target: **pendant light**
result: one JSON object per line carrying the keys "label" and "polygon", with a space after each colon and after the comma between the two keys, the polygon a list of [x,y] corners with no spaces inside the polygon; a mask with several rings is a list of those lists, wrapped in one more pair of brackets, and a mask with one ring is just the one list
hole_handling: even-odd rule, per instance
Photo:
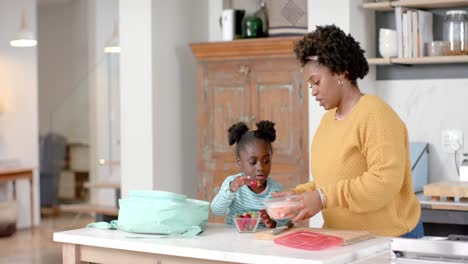
{"label": "pendant light", "polygon": [[119,22],[115,22],[112,36],[106,43],[104,50],[105,53],[120,53],[119,31],[118,23]]}
{"label": "pendant light", "polygon": [[32,47],[37,45],[37,41],[34,37],[33,33],[27,29],[26,14],[26,13],[25,9],[23,9],[21,19],[21,26],[19,31],[16,35],[14,40],[10,41],[10,45],[14,47]]}

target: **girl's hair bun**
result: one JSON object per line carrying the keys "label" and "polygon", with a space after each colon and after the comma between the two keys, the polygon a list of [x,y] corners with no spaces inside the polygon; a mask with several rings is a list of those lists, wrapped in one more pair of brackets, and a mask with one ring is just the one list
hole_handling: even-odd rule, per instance
{"label": "girl's hair bun", "polygon": [[267,120],[263,120],[257,123],[256,122],[257,129],[254,133],[259,137],[267,140],[270,142],[274,142],[276,139],[276,131],[274,127],[275,123],[272,122]]}
{"label": "girl's hair bun", "polygon": [[241,139],[242,135],[246,133],[249,129],[247,125],[243,122],[239,122],[234,124],[228,129],[228,141],[229,145],[232,145],[239,141]]}

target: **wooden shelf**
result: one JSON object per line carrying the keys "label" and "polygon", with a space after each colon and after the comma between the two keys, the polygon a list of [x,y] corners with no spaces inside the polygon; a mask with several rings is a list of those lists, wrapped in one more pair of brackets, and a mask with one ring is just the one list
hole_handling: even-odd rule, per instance
{"label": "wooden shelf", "polygon": [[468,0],[408,0],[404,1],[399,1],[391,2],[392,7],[400,6],[404,7],[423,8],[442,8],[459,7],[468,6]]}
{"label": "wooden shelf", "polygon": [[468,6],[468,0],[399,0],[401,1],[377,2],[371,3],[367,3],[363,4],[363,8],[369,9],[377,11],[391,11],[395,7],[402,6],[400,7],[419,8],[423,8],[427,9],[432,8],[444,8],[459,7],[463,7]]}
{"label": "wooden shelf", "polygon": [[372,65],[390,65],[391,63],[391,59],[389,58],[367,58],[368,63]]}
{"label": "wooden shelf", "polygon": [[368,63],[374,65],[380,65],[401,64],[409,65],[422,64],[437,64],[460,63],[468,63],[468,55],[461,55],[459,56],[448,56],[426,57],[404,58],[368,58]]}
{"label": "wooden shelf", "polygon": [[266,56],[277,56],[294,57],[294,53],[293,50],[295,42],[301,39],[301,37],[269,37],[271,38],[242,39],[231,41],[210,42],[200,43],[194,43],[190,45],[195,56],[199,60],[211,60],[231,58],[235,59],[240,58],[244,59],[249,57]]}
{"label": "wooden shelf", "polygon": [[363,8],[378,11],[392,11],[393,9],[391,2],[372,2],[368,3],[364,3],[363,5]]}

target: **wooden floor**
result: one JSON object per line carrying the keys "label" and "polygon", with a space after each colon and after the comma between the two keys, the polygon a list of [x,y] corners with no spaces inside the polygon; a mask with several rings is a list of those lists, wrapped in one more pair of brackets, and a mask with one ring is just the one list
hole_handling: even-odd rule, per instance
{"label": "wooden floor", "polygon": [[34,230],[28,229],[18,230],[13,236],[5,238],[0,238],[0,264],[6,263],[25,264],[33,263],[36,264],[49,264],[62,263],[61,248],[60,244],[58,244],[52,241],[52,232],[79,228],[83,227],[87,224],[94,221],[94,219],[87,215],[76,218],[75,215],[68,214],[66,215],[63,214],[57,218],[50,217],[42,218],[42,222],[40,226],[33,229]]}

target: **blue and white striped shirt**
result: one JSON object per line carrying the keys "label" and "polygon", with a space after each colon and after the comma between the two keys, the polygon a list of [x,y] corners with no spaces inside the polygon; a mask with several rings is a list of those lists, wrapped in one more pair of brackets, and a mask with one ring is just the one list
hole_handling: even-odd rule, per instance
{"label": "blue and white striped shirt", "polygon": [[[283,186],[271,178],[267,178],[267,183],[266,188],[263,192],[258,194],[253,192],[245,185],[240,188],[237,192],[232,192],[229,186],[230,182],[234,180],[236,177],[244,175],[240,172],[239,174],[228,176],[224,181],[217,195],[216,195],[211,203],[211,209],[214,214],[219,216],[226,215],[226,219],[225,220],[226,224],[234,224],[233,218],[234,218],[236,214],[242,214],[249,211],[258,211],[265,208],[262,201],[262,199],[271,197],[270,192],[279,192],[283,190]],[[259,224],[263,227],[263,223]]]}

